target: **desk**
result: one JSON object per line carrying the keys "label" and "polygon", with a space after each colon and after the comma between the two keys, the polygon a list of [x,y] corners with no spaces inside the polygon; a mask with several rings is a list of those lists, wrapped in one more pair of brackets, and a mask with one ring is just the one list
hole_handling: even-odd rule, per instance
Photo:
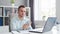
{"label": "desk", "polygon": [[[43,33],[36,33],[30,32],[27,30],[25,31],[16,32],[18,31],[12,31],[13,34],[52,34],[52,31],[47,32]],[[36,29],[33,30],[41,30],[41,32],[43,28],[40,28]]]}
{"label": "desk", "polygon": [[[45,33],[32,33],[32,32],[28,32],[28,31],[20,31],[20,33],[16,31],[13,31],[14,34],[57,34],[58,32],[56,28],[58,27],[54,26],[51,31],[45,32]],[[35,30],[37,30],[35,29]],[[41,28],[40,28],[41,29]],[[60,32],[60,31],[59,31]],[[60,34],[60,33],[59,34]]]}
{"label": "desk", "polygon": [[50,30],[49,32],[41,33],[36,33],[28,32],[24,32],[18,33],[19,32],[12,33],[15,34],[53,34]]}
{"label": "desk", "polygon": [[0,34],[13,34],[10,32],[3,32],[1,33]]}

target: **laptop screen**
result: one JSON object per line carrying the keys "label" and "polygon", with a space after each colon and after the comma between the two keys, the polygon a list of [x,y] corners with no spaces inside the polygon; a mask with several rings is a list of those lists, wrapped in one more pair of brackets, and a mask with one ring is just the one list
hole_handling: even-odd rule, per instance
{"label": "laptop screen", "polygon": [[45,24],[43,31],[44,32],[50,31],[54,25],[56,20],[56,17],[48,17],[48,18]]}

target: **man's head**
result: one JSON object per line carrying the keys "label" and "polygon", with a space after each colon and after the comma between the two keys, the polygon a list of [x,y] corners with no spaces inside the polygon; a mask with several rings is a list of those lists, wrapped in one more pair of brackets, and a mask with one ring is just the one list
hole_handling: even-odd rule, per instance
{"label": "man's head", "polygon": [[18,14],[19,16],[24,17],[26,13],[26,10],[24,5],[20,5],[18,8]]}

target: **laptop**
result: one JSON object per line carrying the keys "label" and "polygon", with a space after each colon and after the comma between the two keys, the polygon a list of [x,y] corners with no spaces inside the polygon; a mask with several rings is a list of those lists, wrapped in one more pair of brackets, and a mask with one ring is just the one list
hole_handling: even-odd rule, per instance
{"label": "laptop", "polygon": [[34,29],[29,31],[29,32],[40,33],[46,32],[50,31],[55,24],[56,22],[56,17],[48,17],[48,18],[43,28],[39,29]]}

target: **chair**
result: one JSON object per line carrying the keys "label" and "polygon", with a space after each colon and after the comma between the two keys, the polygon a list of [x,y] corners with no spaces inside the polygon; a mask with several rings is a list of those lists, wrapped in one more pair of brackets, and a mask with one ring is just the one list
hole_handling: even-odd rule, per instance
{"label": "chair", "polygon": [[31,25],[34,30],[35,28],[35,23],[33,21]]}

